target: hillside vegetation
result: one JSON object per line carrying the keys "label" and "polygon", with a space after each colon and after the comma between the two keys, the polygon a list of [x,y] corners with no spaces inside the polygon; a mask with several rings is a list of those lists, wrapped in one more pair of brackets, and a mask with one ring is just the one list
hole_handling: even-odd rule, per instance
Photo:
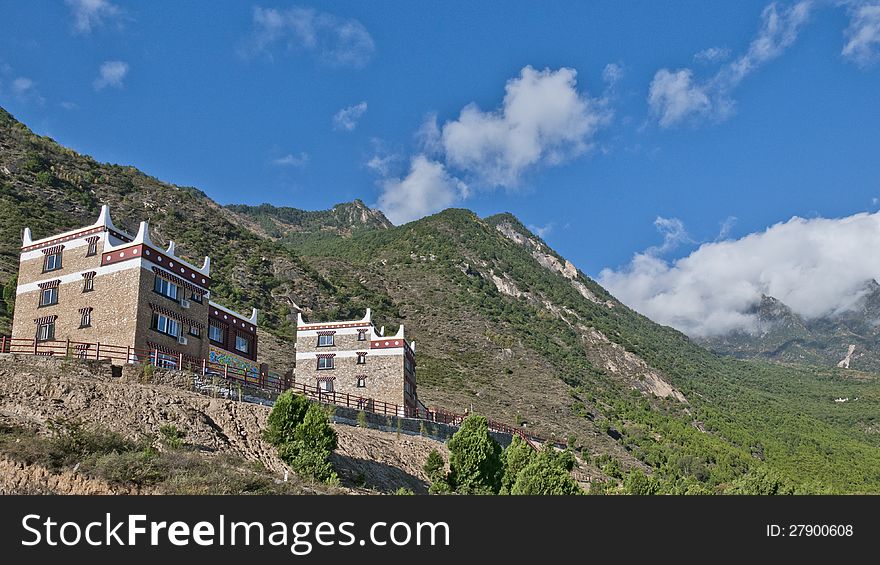
{"label": "hillside vegetation", "polygon": [[749,477],[777,475],[795,490],[806,492],[880,492],[880,384],[873,373],[737,360],[714,355],[671,328],[659,326],[623,305],[546,245],[508,213],[481,219],[469,211],[453,209],[397,228],[359,202],[316,213],[269,206],[222,208],[198,190],[168,185],[128,167],[101,164],[32,133],[4,112],[0,119],[0,277],[4,277],[7,303],[1,319],[9,323],[21,226],[30,225],[38,237],[94,221],[100,203],[110,202],[115,221],[132,230],[139,219],[150,219],[157,241],[176,240],[181,251],[194,258],[207,253],[214,258],[218,299],[243,310],[252,305],[262,309],[261,325],[273,335],[260,343],[262,354],[288,359],[296,304],[312,320],[359,317],[367,306],[374,309],[377,323],[393,330],[404,322],[408,337],[417,341],[419,398],[427,404],[461,412],[466,409],[558,438],[572,446],[592,467],[596,478],[609,479],[610,491],[627,484],[639,492],[723,493]]}

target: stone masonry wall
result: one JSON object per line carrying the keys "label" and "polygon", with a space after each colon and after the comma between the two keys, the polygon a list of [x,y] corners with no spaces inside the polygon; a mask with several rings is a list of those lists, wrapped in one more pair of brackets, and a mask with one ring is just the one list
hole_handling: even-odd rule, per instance
{"label": "stone masonry wall", "polygon": [[[206,358],[208,354],[207,299],[203,299],[203,303],[191,301],[191,307],[187,309],[182,308],[178,302],[158,293],[154,289],[156,275],[152,270],[140,269],[139,298],[137,302],[137,331],[134,339],[135,347],[148,349],[151,342],[170,349],[176,352],[195,357]],[[178,343],[177,339],[155,330],[151,328],[153,311],[150,307],[150,303],[162,306],[186,318],[195,320],[203,324],[200,338],[188,335],[189,325],[185,323],[182,326],[182,332],[189,342],[185,346]]]}

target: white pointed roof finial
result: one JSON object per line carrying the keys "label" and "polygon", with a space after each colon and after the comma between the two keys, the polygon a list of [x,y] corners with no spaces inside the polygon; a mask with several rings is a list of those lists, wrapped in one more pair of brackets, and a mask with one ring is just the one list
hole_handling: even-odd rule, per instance
{"label": "white pointed roof finial", "polygon": [[297,326],[301,326],[305,325],[305,322],[303,318],[302,313],[303,312],[299,311],[297,313]]}
{"label": "white pointed roof finial", "polygon": [[31,231],[29,227],[25,227],[23,231],[22,242],[22,246],[25,247],[30,246],[33,242],[32,235]]}
{"label": "white pointed roof finial", "polygon": [[381,326],[379,333],[379,335],[384,337],[385,333],[385,325]]}
{"label": "white pointed roof finial", "polygon": [[258,309],[252,307],[252,311],[251,316],[249,320],[251,324],[256,325],[257,323],[258,313]]}
{"label": "white pointed roof finial", "polygon": [[367,308],[366,311],[366,313],[363,319],[362,318],[362,322],[370,322],[371,318],[371,308]]}
{"label": "white pointed roof finial", "polygon": [[393,337],[398,338],[403,338],[404,336],[404,326],[405,325],[401,324],[395,336]]}
{"label": "white pointed roof finial", "polygon": [[211,262],[211,260],[209,256],[205,256],[204,262],[201,271],[202,269],[203,274],[208,275],[210,274]]}
{"label": "white pointed roof finial", "polygon": [[172,240],[171,240],[168,247],[166,251],[167,254],[171,255],[175,255],[176,249],[176,243]]}

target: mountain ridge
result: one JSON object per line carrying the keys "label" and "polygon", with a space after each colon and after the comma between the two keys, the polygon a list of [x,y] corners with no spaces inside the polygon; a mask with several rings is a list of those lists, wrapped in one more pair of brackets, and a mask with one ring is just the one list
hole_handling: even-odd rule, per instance
{"label": "mountain ridge", "polygon": [[[260,307],[261,357],[280,370],[292,362],[295,313],[299,309],[312,320],[358,318],[370,306],[379,325],[407,324],[407,335],[418,342],[419,396],[428,404],[457,411],[472,410],[567,441],[594,467],[597,475],[622,484],[627,475],[640,469],[652,475],[663,492],[720,492],[758,467],[770,466],[802,488],[855,492],[880,491],[880,437],[876,420],[879,399],[877,376],[834,368],[794,367],[723,359],[699,347],[679,331],[658,325],[625,306],[507,213],[481,218],[469,210],[452,209],[397,227],[361,203],[342,204],[328,211],[308,212],[289,208],[220,206],[200,190],[163,183],[130,167],[102,164],[34,134],[4,111],[0,115],[0,277],[5,289],[0,321],[8,322],[13,306],[21,227],[30,226],[37,237],[93,222],[100,203],[110,203],[119,226],[130,230],[142,219],[150,220],[155,242],[177,241],[180,252],[189,256],[212,255],[218,282],[216,296],[234,308]],[[863,397],[862,403],[832,404],[836,396]],[[792,437],[803,446],[791,452]]]}

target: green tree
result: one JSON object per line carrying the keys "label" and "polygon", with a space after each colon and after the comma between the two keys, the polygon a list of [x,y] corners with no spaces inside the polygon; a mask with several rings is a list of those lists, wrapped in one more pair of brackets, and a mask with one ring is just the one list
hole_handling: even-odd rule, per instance
{"label": "green tree", "polygon": [[264,432],[264,436],[267,441],[276,446],[280,446],[294,440],[294,434],[297,427],[302,423],[309,408],[309,401],[303,396],[294,394],[291,390],[287,390],[277,398],[268,418],[267,428]]}
{"label": "green tree", "polygon": [[429,455],[423,468],[430,481],[433,483],[440,479],[444,478],[444,474],[445,462],[441,454],[434,448]]}
{"label": "green tree", "polygon": [[644,472],[639,469],[634,469],[626,477],[624,481],[624,488],[627,493],[633,495],[653,495],[658,493],[660,486],[656,480],[652,477],[647,476]]}
{"label": "green tree", "polygon": [[466,494],[498,494],[503,468],[501,457],[502,449],[499,443],[489,435],[486,417],[471,415],[466,418],[459,429],[449,441],[450,459],[449,486],[456,492]]}
{"label": "green tree", "polygon": [[510,493],[516,495],[572,495],[583,494],[582,490],[571,476],[570,471],[573,460],[570,455],[566,456],[565,452],[559,452],[549,445],[545,445],[529,464],[520,471]]}
{"label": "green tree", "polygon": [[535,449],[518,436],[514,436],[512,442],[504,451],[502,456],[504,467],[500,494],[509,494],[515,482],[520,471],[532,461],[535,455]]}
{"label": "green tree", "polygon": [[790,495],[795,494],[795,488],[787,481],[776,472],[766,467],[760,467],[747,473],[734,481],[723,493],[728,494],[753,495]]}

